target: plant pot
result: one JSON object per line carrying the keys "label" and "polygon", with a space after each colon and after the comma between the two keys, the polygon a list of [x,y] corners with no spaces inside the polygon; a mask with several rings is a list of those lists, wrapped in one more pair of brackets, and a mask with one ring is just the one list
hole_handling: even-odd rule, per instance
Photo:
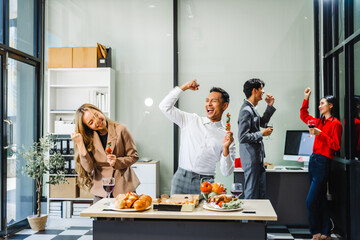
{"label": "plant pot", "polygon": [[45,230],[45,228],[47,220],[48,215],[42,215],[39,217],[36,216],[38,215],[32,215],[27,217],[29,223],[32,230],[36,231],[40,231]]}

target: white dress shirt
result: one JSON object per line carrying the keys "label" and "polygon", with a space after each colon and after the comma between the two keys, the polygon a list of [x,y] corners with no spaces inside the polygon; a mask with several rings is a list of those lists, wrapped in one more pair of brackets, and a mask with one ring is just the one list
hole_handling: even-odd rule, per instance
{"label": "white dress shirt", "polygon": [[174,106],[180,96],[183,92],[179,87],[175,87],[162,101],[159,105],[160,110],[173,122],[179,126],[182,130],[181,134],[179,160],[179,167],[202,175],[215,175],[216,171],[216,164],[219,160],[221,173],[225,176],[230,175],[234,169],[234,161],[236,149],[234,141],[230,144],[228,157],[223,155],[223,140],[226,133],[225,127],[221,121],[213,122],[206,117],[201,117],[194,113],[188,113],[180,110]]}

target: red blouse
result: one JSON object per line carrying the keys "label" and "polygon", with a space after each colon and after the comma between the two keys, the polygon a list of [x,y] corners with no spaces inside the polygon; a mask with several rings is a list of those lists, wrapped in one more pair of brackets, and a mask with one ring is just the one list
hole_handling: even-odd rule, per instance
{"label": "red blouse", "polygon": [[338,119],[334,118],[332,119],[331,117],[322,121],[321,119],[312,117],[308,111],[308,107],[309,102],[304,99],[302,106],[300,110],[300,116],[301,120],[307,124],[308,120],[315,120],[316,124],[315,127],[321,130],[320,134],[315,136],[315,139],[313,149],[313,153],[322,155],[327,157],[331,159],[335,156],[335,152],[339,150],[340,148],[342,132],[342,124]]}
{"label": "red blouse", "polygon": [[356,129],[355,135],[355,139],[357,144],[356,147],[356,154],[355,156],[359,158],[360,158],[360,120],[359,118],[355,118],[355,131]]}

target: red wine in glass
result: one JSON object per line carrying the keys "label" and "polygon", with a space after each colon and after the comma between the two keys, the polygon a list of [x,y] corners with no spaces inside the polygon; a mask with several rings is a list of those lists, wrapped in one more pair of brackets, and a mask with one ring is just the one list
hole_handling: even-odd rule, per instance
{"label": "red wine in glass", "polygon": [[[103,188],[107,193],[107,198],[110,198],[111,193],[114,189],[115,185],[115,178],[111,177],[109,178],[102,178],[102,184]],[[110,202],[108,202],[107,205],[110,206]]]}
{"label": "red wine in glass", "polygon": [[234,197],[238,198],[242,195],[243,191],[243,187],[241,183],[233,183],[231,189],[231,193],[232,193]]}
{"label": "red wine in glass", "polygon": [[[312,119],[310,120],[308,120],[308,125],[309,129],[311,129],[315,128],[316,122],[316,120]],[[312,137],[312,135],[308,136],[311,137]]]}
{"label": "red wine in glass", "polygon": [[316,122],[316,121],[312,119],[313,120],[308,120],[308,127],[311,128],[315,128]]}
{"label": "red wine in glass", "polygon": [[107,192],[107,194],[113,193],[112,192],[114,189],[115,185],[103,185],[103,189]]}
{"label": "red wine in glass", "polygon": [[238,198],[242,195],[243,191],[239,190],[232,190],[231,193],[237,198]]}

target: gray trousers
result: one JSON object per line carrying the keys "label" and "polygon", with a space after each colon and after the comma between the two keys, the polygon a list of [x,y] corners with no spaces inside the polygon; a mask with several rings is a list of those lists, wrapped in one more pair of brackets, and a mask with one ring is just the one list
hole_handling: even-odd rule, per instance
{"label": "gray trousers", "polygon": [[265,199],[266,197],[266,172],[263,163],[253,164],[254,163],[247,164],[249,163],[242,163],[242,167],[244,171],[244,176],[245,180],[244,185],[244,199]]}
{"label": "gray trousers", "polygon": [[213,183],[214,181],[214,176],[210,175],[202,175],[180,168],[178,168],[178,169],[174,175],[171,184],[171,195],[176,194],[199,194],[201,193],[200,189],[201,181],[207,181]]}

